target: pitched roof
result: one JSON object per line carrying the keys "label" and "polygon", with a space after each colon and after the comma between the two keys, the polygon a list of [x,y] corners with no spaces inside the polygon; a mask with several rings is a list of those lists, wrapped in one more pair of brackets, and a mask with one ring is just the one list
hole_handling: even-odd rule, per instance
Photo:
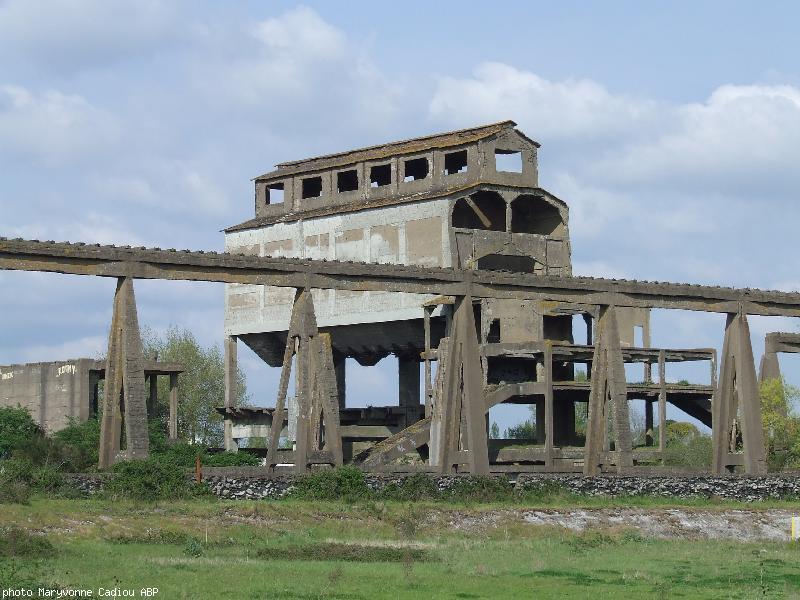
{"label": "pitched roof", "polygon": [[[256,177],[256,180],[275,179],[295,174],[301,172],[333,168],[368,160],[378,160],[392,156],[414,153],[437,148],[446,148],[471,143],[491,136],[516,126],[515,121],[508,120],[497,123],[398,141],[295,161],[278,163],[275,170]],[[538,143],[518,132],[538,147]]]}

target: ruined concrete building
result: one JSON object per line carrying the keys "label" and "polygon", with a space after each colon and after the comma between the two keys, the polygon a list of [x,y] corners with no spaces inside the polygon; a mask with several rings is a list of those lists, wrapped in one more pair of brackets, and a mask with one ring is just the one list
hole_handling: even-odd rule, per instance
{"label": "ruined concrete building", "polygon": [[[106,363],[95,359],[81,358],[63,361],[32,363],[0,366],[0,407],[22,407],[27,409],[35,422],[46,431],[53,432],[65,428],[71,421],[83,422],[99,413],[99,385],[105,379]],[[179,364],[154,361],[148,361],[144,363],[144,374],[149,393],[147,399],[148,412],[154,415],[157,398],[157,378],[162,375],[169,380],[170,398],[169,414],[170,436],[174,438],[177,434],[178,378],[184,368]]]}
{"label": "ruined concrete building", "polygon": [[[225,230],[225,251],[247,255],[509,271],[562,276],[572,275],[567,203],[538,186],[538,144],[517,129],[513,120],[499,123],[280,164],[273,171],[255,178],[255,217]],[[345,442],[379,441],[422,419],[434,396],[431,363],[452,312],[452,299],[420,294],[314,289],[312,295],[318,326],[330,335],[343,425],[347,427]],[[225,324],[228,353],[234,353],[237,338],[245,343],[272,367],[282,365],[294,295],[292,288],[233,284],[226,286]],[[573,314],[584,314],[587,327],[582,334],[591,345],[591,315],[580,308],[551,310],[517,299],[492,298],[476,302],[474,309],[482,344],[528,344],[544,340],[573,343]],[[398,405],[353,409],[346,408],[345,358],[352,357],[362,365],[373,365],[391,353],[398,357]],[[544,376],[534,357],[490,350],[482,358],[485,385],[522,384]],[[649,309],[628,308],[618,311],[620,343],[632,347],[635,327],[640,328],[640,346],[649,347]],[[556,404],[557,441],[575,443],[575,408],[573,400]],[[499,401],[536,405],[539,440],[545,437],[544,400],[540,394],[514,393]],[[262,424],[271,417],[260,410],[230,412],[241,437],[247,423]],[[564,364],[555,367],[558,380],[573,380],[572,367]],[[420,362],[424,361],[425,399],[420,398]],[[652,402],[647,402],[647,418],[652,431]]]}
{"label": "ruined concrete building", "polygon": [[[275,170],[255,179],[255,218],[226,230],[226,253],[185,251],[0,239],[0,268],[117,277],[106,371],[108,375],[101,428],[100,467],[148,455],[146,375],[134,291],[135,278],[226,282],[225,308],[226,446],[235,451],[238,440],[252,436],[267,437],[266,472],[354,463],[373,471],[493,472],[562,471],[637,473],[663,464],[666,445],[666,408],[669,403],[712,428],[712,472],[765,473],[766,457],[748,315],[800,316],[800,293],[571,276],[568,206],[538,186],[537,144],[507,122],[278,165]],[[723,313],[726,319],[721,355],[711,348],[652,348],[649,311],[654,308]],[[251,409],[235,406],[237,341],[241,340],[281,373],[274,407]],[[369,408],[349,407],[345,383],[346,358],[371,366],[391,353],[398,357],[399,388],[396,399],[377,398]],[[487,415],[493,406],[521,403],[533,407],[537,427],[528,440],[489,438]],[[777,353],[798,351],[798,337],[777,332],[767,337],[761,376],[768,378],[778,375]],[[708,383],[668,382],[669,363],[705,361],[711,377]],[[628,404],[643,401],[646,435],[640,443],[632,439]],[[641,380],[626,382],[626,364],[643,364]],[[126,447],[120,448],[124,422]]]}

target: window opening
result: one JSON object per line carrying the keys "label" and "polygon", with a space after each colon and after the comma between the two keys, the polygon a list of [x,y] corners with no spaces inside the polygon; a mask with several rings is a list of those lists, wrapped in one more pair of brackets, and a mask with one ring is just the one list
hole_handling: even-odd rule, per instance
{"label": "window opening", "polygon": [[267,204],[278,204],[284,202],[284,183],[279,183],[277,184],[271,184],[267,186],[267,192],[266,196]]}
{"label": "window opening", "polygon": [[450,175],[467,172],[468,158],[466,150],[454,152],[445,154],[444,171],[446,175]]}
{"label": "window opening", "polygon": [[522,155],[521,151],[496,149],[495,154],[496,171],[501,172],[507,172],[522,173]]}
{"label": "window opening", "polygon": [[487,343],[499,343],[501,340],[500,319],[495,319],[491,321],[487,335]]}
{"label": "window opening", "polygon": [[302,180],[302,198],[304,199],[318,197],[321,195],[322,189],[322,177],[310,177]]}
{"label": "window opening", "polygon": [[404,162],[405,173],[404,182],[419,180],[427,177],[429,172],[428,158],[423,157],[409,160]]}
{"label": "window opening", "polygon": [[342,171],[337,173],[337,190],[339,193],[353,191],[357,190],[359,186],[357,170],[353,169],[353,170]]}
{"label": "window opening", "polygon": [[391,164],[387,163],[387,164],[372,166],[370,170],[370,183],[372,188],[390,185],[391,181]]}

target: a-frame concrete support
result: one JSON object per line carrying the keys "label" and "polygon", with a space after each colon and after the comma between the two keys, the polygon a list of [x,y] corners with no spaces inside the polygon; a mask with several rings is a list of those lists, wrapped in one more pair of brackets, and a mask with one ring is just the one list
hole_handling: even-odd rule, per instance
{"label": "a-frame concrete support", "polygon": [[[483,395],[483,381],[476,328],[471,296],[456,298],[453,317],[450,323],[449,341],[446,346],[446,357],[438,363],[442,369],[442,385],[437,404],[434,408],[431,429],[431,453],[432,463],[443,473],[449,473],[461,469],[477,475],[489,474],[488,439],[486,427],[486,407]],[[459,467],[467,464],[466,470]]]}
{"label": "a-frame concrete support", "polygon": [[[326,464],[341,465],[343,461],[341,436],[339,424],[339,399],[330,336],[318,332],[311,291],[301,287],[296,294],[288,334],[267,456],[267,465],[270,470],[283,463],[293,463],[295,472],[304,473],[310,464]],[[283,451],[279,449],[279,441],[286,415],[286,398],[293,362],[296,362],[295,392],[298,410],[295,447],[294,451]]]}
{"label": "a-frame concrete support", "polygon": [[613,460],[619,472],[632,465],[632,442],[631,438],[624,363],[619,340],[619,330],[614,306],[601,306],[597,323],[594,355],[592,365],[584,464],[584,475],[595,475],[599,473],[602,464],[607,464],[610,454],[606,452],[608,410],[611,410],[615,446]]}
{"label": "a-frame concrete support", "polygon": [[[745,473],[755,475],[766,474],[767,468],[760,407],[760,401],[749,327],[746,314],[728,314],[723,345],[719,384],[712,404],[713,472],[720,474],[738,465],[743,466]],[[741,431],[742,454],[736,452],[738,439],[737,428]]]}
{"label": "a-frame concrete support", "polygon": [[[106,469],[113,465],[119,458],[130,459],[148,458],[149,445],[142,343],[139,329],[133,281],[130,277],[122,277],[118,279],[114,300],[112,322],[109,335],[99,457],[99,469]],[[119,451],[124,414],[126,448],[124,452]]]}

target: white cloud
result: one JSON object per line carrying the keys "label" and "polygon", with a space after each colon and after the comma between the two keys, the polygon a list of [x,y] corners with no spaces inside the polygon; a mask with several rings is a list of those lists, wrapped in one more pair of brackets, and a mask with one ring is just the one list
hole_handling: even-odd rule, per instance
{"label": "white cloud", "polygon": [[87,154],[107,148],[117,140],[120,134],[120,126],[112,115],[91,105],[87,100],[78,95],[69,95],[53,90],[36,93],[24,87],[12,85],[0,85],[0,156],[5,155],[14,158],[24,157],[51,166],[79,161]]}
{"label": "white cloud", "polygon": [[562,81],[550,81],[535,74],[502,63],[486,62],[475,67],[472,77],[459,79],[446,76],[440,80],[429,105],[430,113],[438,119],[467,126],[479,123],[509,119],[515,120],[535,139],[568,139],[593,137],[601,135],[615,135],[638,126],[640,122],[651,119],[656,109],[656,102],[612,94],[598,83],[585,79],[569,79]]}
{"label": "white cloud", "polygon": [[790,86],[745,86],[725,85],[716,89],[706,101],[673,107],[670,111],[676,117],[668,119],[675,126],[650,138],[633,142],[597,162],[589,172],[597,180],[606,180],[617,184],[657,186],[666,185],[678,189],[702,187],[735,191],[741,187],[749,194],[754,189],[783,190],[788,184],[796,188],[800,183],[800,172],[795,168],[800,159],[800,89]]}
{"label": "white cloud", "polygon": [[292,135],[308,132],[318,135],[322,125],[328,133],[334,133],[340,128],[369,130],[377,124],[391,122],[401,108],[400,88],[389,80],[342,32],[325,21],[312,9],[302,6],[244,28],[237,41],[240,51],[236,56],[210,57],[194,75],[205,100],[223,108],[227,112],[246,113],[253,123],[265,123],[269,131]]}

